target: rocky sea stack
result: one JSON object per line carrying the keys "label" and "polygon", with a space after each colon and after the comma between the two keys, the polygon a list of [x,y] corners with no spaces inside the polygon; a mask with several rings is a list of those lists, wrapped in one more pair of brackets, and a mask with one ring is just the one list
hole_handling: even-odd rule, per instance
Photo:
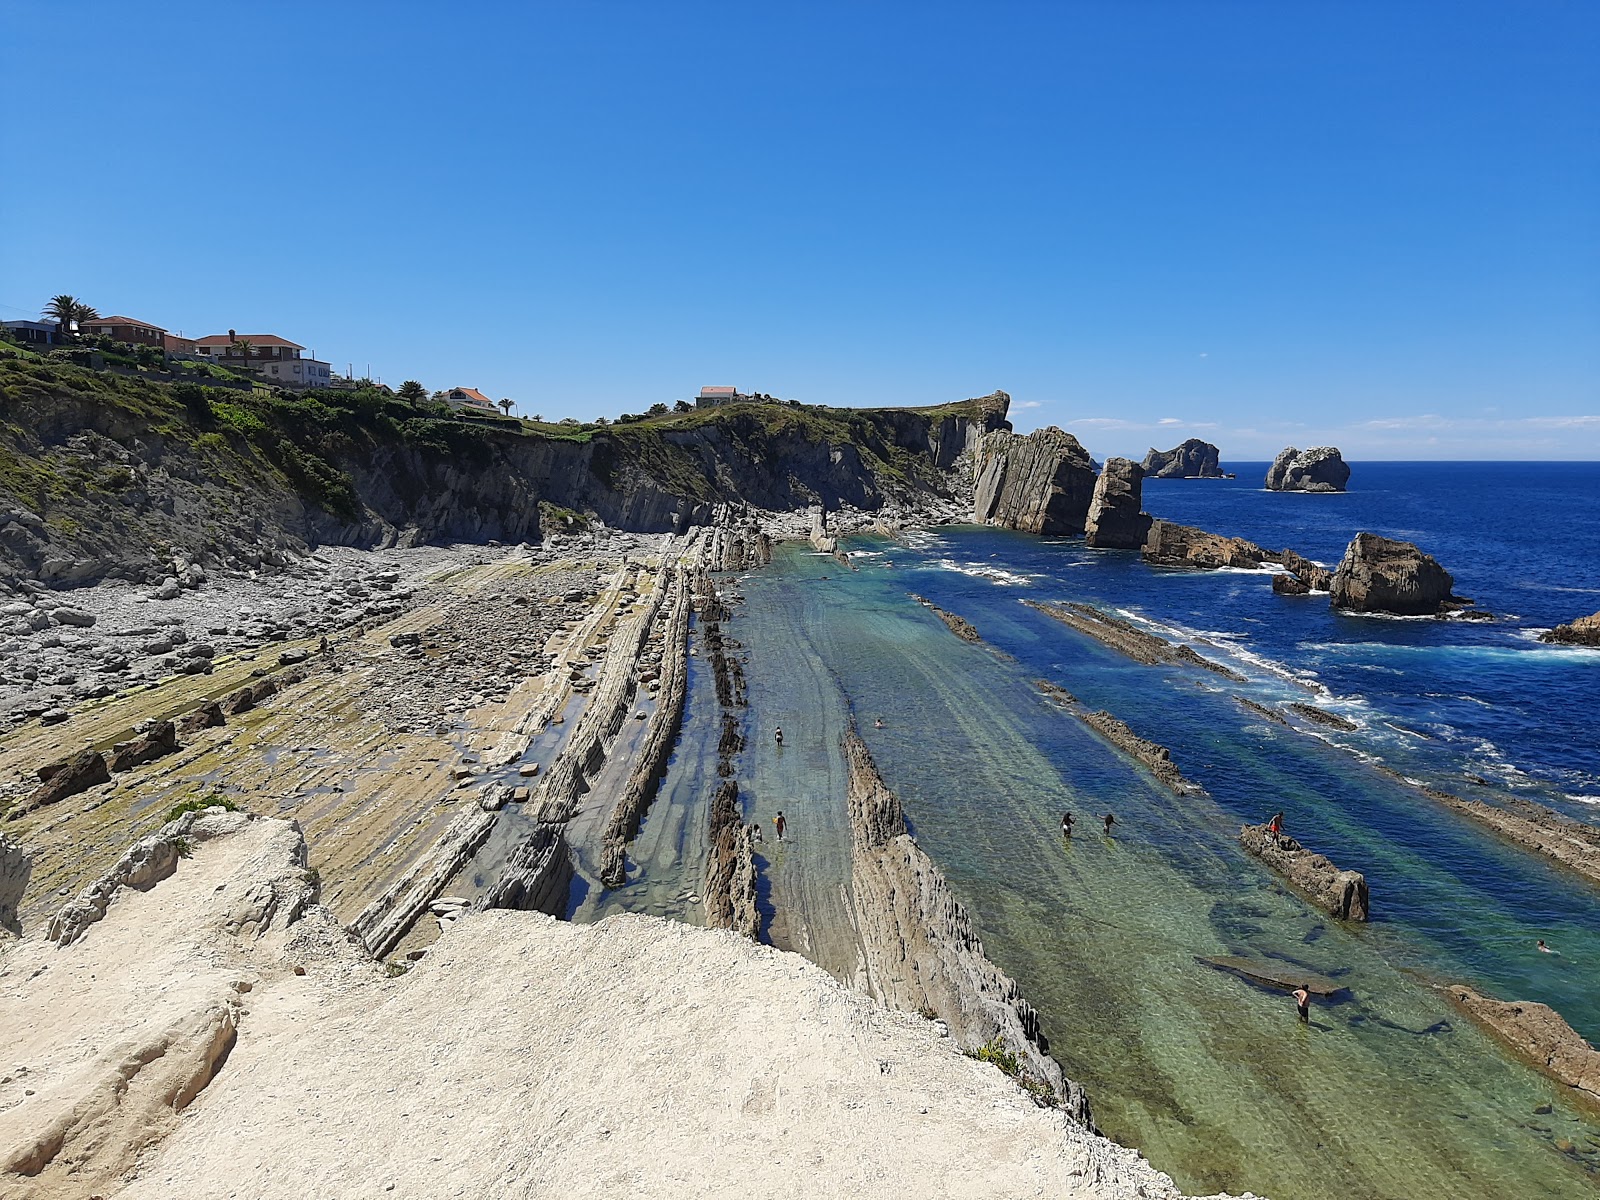
{"label": "rocky sea stack", "polygon": [[1083,534],[1096,482],[1092,458],[1073,435],[1051,425],[1024,436],[1005,431],[986,433],[981,442],[974,497],[974,519],[982,524],[1041,534]]}
{"label": "rocky sea stack", "polygon": [[1560,644],[1600,648],[1600,612],[1593,614],[1556,627],[1540,634],[1539,641],[1550,644]]}
{"label": "rocky sea stack", "polygon": [[1362,531],[1352,540],[1331,580],[1331,600],[1333,607],[1358,612],[1375,612],[1402,615],[1432,615],[1471,603],[1453,596],[1453,576],[1436,561],[1413,544]]}
{"label": "rocky sea stack", "polygon": [[1142,464],[1144,475],[1154,478],[1226,478],[1219,465],[1219,448],[1203,440],[1190,438],[1171,450],[1163,452],[1152,448],[1147,452]]}
{"label": "rocky sea stack", "polygon": [[1316,447],[1303,451],[1291,446],[1279,453],[1266,475],[1265,484],[1267,490],[1329,493],[1345,491],[1351,468],[1343,461],[1340,451],[1334,447]]}
{"label": "rocky sea stack", "polygon": [[1153,518],[1142,511],[1142,482],[1145,472],[1141,466],[1125,458],[1115,457],[1107,460],[1095,487],[1086,523],[1087,545],[1098,548],[1138,549],[1143,546]]}

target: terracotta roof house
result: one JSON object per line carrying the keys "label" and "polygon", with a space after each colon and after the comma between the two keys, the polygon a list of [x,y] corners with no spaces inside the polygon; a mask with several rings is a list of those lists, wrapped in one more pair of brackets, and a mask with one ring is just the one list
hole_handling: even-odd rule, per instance
{"label": "terracotta roof house", "polygon": [[696,400],[696,406],[701,408],[717,406],[736,402],[741,398],[735,387],[727,386],[704,386],[700,390]]}
{"label": "terracotta roof house", "polygon": [[107,337],[117,341],[162,348],[166,330],[131,317],[119,316],[99,317],[80,323],[80,332],[87,336]]}
{"label": "terracotta roof house", "polygon": [[[321,388],[331,386],[331,368],[328,362],[303,357],[304,346],[271,334],[239,334],[231,330],[226,334],[210,335],[194,340],[195,353],[234,368],[246,367],[267,381],[288,387]],[[248,342],[248,352],[240,348]]]}
{"label": "terracotta roof house", "polygon": [[170,332],[163,335],[163,347],[167,354],[185,357],[192,357],[198,354],[197,346],[195,341]]}
{"label": "terracotta roof house", "polygon": [[495,403],[476,389],[463,387],[455,387],[443,393],[443,400],[454,409],[498,413]]}

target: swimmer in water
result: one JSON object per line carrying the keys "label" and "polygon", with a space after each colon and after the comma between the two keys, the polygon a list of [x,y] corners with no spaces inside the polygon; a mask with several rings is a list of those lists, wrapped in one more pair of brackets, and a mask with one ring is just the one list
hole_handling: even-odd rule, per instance
{"label": "swimmer in water", "polygon": [[1537,943],[1537,949],[1541,952],[1549,954],[1553,954],[1556,953],[1546,943],[1542,938]]}
{"label": "swimmer in water", "polygon": [[885,727],[885,724],[881,717],[875,719],[874,728],[881,729]]}

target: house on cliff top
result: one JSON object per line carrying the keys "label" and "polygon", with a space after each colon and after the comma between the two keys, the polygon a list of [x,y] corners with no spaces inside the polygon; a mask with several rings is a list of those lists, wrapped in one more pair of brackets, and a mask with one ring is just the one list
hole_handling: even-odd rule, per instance
{"label": "house on cliff top", "polygon": [[492,415],[499,415],[495,403],[489,398],[475,389],[464,387],[455,387],[443,393],[442,398],[453,410],[474,413],[486,413]]}
{"label": "house on cliff top", "polygon": [[80,332],[87,336],[108,338],[120,342],[157,348],[164,348],[165,330],[152,324],[124,316],[112,316],[103,318],[95,318],[81,323]]}
{"label": "house on cliff top", "polygon": [[247,369],[271,383],[300,388],[327,388],[331,382],[331,367],[328,362],[304,357],[305,347],[272,334],[239,334],[230,329],[226,334],[210,335],[194,340],[195,354],[231,368]]}

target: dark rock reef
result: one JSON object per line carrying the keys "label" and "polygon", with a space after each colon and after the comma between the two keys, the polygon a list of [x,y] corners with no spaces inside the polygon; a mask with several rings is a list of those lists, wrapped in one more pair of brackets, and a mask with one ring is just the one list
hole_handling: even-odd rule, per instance
{"label": "dark rock reef", "polygon": [[1269,469],[1264,483],[1268,490],[1328,493],[1345,491],[1351,471],[1337,448],[1326,446],[1301,451],[1291,446],[1280,452]]}
{"label": "dark rock reef", "polygon": [[1260,568],[1263,562],[1277,560],[1279,555],[1244,539],[1213,534],[1200,529],[1157,519],[1152,522],[1143,547],[1143,558],[1155,565],[1216,569],[1221,567]]}
{"label": "dark rock reef", "polygon": [[1142,482],[1145,469],[1127,458],[1114,457],[1107,459],[1095,486],[1086,520],[1086,541],[1089,546],[1099,548],[1139,549],[1144,543],[1153,519],[1142,511]]}
{"label": "dark rock reef", "polygon": [[1076,534],[1083,533],[1096,483],[1092,458],[1074,436],[1053,426],[1023,436],[1002,430],[984,435],[979,453],[974,494],[974,518],[977,523],[1041,534]]}
{"label": "dark rock reef", "polygon": [[1544,643],[1592,647],[1600,648],[1600,612],[1558,626],[1541,634],[1539,640]]}
{"label": "dark rock reef", "polygon": [[1522,1001],[1505,1002],[1484,996],[1465,986],[1455,985],[1448,989],[1451,999],[1476,1021],[1485,1026],[1517,1054],[1542,1071],[1593,1100],[1600,1100],[1600,1054],[1558,1012],[1544,1004]]}
{"label": "dark rock reef", "polygon": [[1369,915],[1369,893],[1364,875],[1357,871],[1340,869],[1323,855],[1308,850],[1290,836],[1272,833],[1267,825],[1242,826],[1239,840],[1242,847],[1281,874],[1298,890],[1331,915],[1339,919],[1366,922]]}
{"label": "dark rock reef", "polygon": [[1305,595],[1315,592],[1329,592],[1332,585],[1332,572],[1304,558],[1293,550],[1285,549],[1282,553],[1280,560],[1288,573],[1273,576],[1273,590],[1280,595]]}
{"label": "dark rock reef", "polygon": [[1356,612],[1370,612],[1403,615],[1434,615],[1472,603],[1452,595],[1454,579],[1438,562],[1411,543],[1389,539],[1362,531],[1351,541],[1331,581],[1331,600],[1333,607]]}
{"label": "dark rock reef", "polygon": [[1225,478],[1220,468],[1218,447],[1202,440],[1191,438],[1171,450],[1163,452],[1150,448],[1141,464],[1145,475],[1154,478]]}

